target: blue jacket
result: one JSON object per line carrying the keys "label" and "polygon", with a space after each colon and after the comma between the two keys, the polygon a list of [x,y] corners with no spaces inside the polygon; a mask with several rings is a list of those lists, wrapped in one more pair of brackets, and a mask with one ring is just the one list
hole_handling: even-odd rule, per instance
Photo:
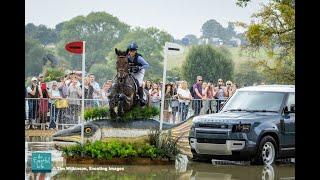
{"label": "blue jacket", "polygon": [[146,62],[146,61],[141,55],[137,53],[135,57],[136,58],[133,58],[129,56],[128,55],[128,60],[130,63],[134,63],[135,65],[140,66],[144,69],[147,69],[149,66],[148,62]]}

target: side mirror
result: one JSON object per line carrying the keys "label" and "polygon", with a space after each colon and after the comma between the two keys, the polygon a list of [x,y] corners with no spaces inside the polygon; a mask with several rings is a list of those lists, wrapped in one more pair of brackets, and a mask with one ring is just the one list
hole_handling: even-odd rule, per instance
{"label": "side mirror", "polygon": [[290,112],[288,108],[288,106],[285,106],[283,109],[283,113],[285,114],[289,114]]}
{"label": "side mirror", "polygon": [[290,107],[290,109],[291,113],[295,113],[295,104],[292,104]]}

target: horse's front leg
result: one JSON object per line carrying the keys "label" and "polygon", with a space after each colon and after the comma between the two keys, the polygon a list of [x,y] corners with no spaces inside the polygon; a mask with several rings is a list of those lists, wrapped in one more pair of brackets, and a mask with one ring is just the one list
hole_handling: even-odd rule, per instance
{"label": "horse's front leg", "polygon": [[116,97],[114,96],[110,96],[109,106],[110,116],[112,118],[116,118],[117,116],[117,106],[118,102],[116,101],[118,101]]}

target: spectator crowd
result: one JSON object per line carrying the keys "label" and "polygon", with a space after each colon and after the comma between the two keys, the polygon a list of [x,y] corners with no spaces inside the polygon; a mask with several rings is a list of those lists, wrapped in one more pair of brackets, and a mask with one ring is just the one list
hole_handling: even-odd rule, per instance
{"label": "spectator crowd", "polygon": [[[37,77],[33,77],[30,84],[26,88],[26,111],[27,129],[32,128],[38,128],[39,126],[35,127],[34,124],[40,124],[40,129],[57,129],[56,121],[60,124],[77,124],[81,112],[82,84],[81,74],[71,73],[61,78],[59,82],[55,81],[45,82],[43,74],[41,74]],[[185,121],[191,115],[196,115],[215,113],[219,111],[225,101],[233,95],[238,88],[237,84],[228,80],[225,84],[223,79],[219,79],[215,82],[209,80],[205,81],[202,76],[197,76],[195,84],[189,84],[185,80],[166,83],[164,95],[165,99],[164,106],[164,121],[172,123],[176,123],[181,121]],[[101,87],[97,81],[96,83],[94,74],[88,74],[84,80],[84,90],[85,108],[92,107],[96,107],[108,105],[109,96],[113,81],[108,79]],[[149,92],[151,105],[160,109],[162,93],[161,91],[163,83],[159,82],[154,82],[147,80],[143,82],[143,88]]]}

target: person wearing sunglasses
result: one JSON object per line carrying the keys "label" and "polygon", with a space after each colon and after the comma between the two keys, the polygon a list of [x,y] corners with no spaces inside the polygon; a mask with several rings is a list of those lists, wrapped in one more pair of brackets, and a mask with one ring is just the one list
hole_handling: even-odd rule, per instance
{"label": "person wearing sunglasses", "polygon": [[195,84],[193,85],[194,97],[194,114],[195,116],[199,115],[202,107],[202,99],[204,99],[203,95],[202,94],[202,86],[203,80],[202,76],[197,76],[197,80]]}

